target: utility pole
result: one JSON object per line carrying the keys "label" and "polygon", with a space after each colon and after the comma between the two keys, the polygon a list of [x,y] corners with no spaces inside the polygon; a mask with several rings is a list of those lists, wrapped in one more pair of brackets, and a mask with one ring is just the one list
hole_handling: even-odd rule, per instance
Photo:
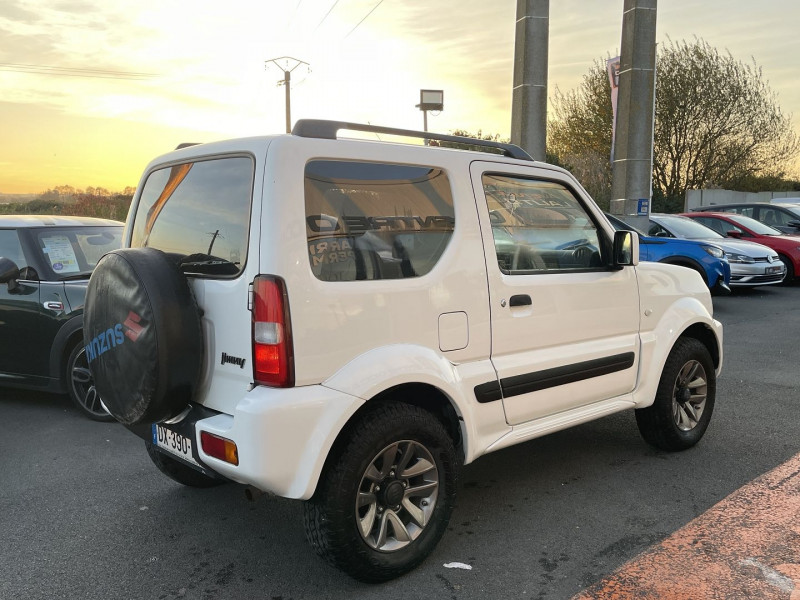
{"label": "utility pole", "polygon": [[[291,133],[291,96],[290,92],[291,86],[291,72],[301,65],[309,66],[309,63],[287,56],[276,58],[265,61],[265,70],[272,63],[284,72],[284,79],[277,84],[285,86],[285,102],[286,124],[286,133]],[[285,66],[281,66],[282,61]]]}
{"label": "utility pole", "polygon": [[637,228],[647,231],[652,194],[653,129],[654,118],[657,0],[624,0],[624,6],[619,74],[618,103],[612,171],[612,193],[610,205],[610,212]]}
{"label": "utility pole", "polygon": [[548,55],[549,35],[549,0],[517,0],[512,106],[511,142],[523,148],[536,160],[544,161],[546,149]]}

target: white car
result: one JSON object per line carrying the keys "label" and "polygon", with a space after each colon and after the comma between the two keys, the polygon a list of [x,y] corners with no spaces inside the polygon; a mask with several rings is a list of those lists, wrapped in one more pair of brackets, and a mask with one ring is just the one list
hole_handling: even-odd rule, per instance
{"label": "white car", "polygon": [[786,267],[776,251],[762,244],[748,241],[728,238],[694,220],[684,216],[664,214],[651,214],[648,235],[710,242],[721,248],[730,264],[731,272],[730,287],[750,287],[782,283],[786,275]]}
{"label": "white car", "polygon": [[[713,317],[709,290],[699,274],[679,266],[638,262],[638,239],[630,231],[615,231],[575,178],[561,168],[534,161],[517,146],[337,122],[299,121],[292,134],[232,140],[183,148],[155,159],[142,175],[127,221],[124,248],[103,257],[90,280],[85,317],[86,353],[101,396],[110,413],[143,438],[152,461],[168,476],[185,485],[206,486],[228,481],[304,502],[307,537],[320,555],[358,580],[383,581],[405,573],[424,560],[444,533],[454,506],[459,468],[487,453],[623,410],[634,409],[644,440],[667,451],[683,450],[700,441],[710,421],[722,358],[722,326]],[[340,128],[479,144],[502,154],[337,138]]]}

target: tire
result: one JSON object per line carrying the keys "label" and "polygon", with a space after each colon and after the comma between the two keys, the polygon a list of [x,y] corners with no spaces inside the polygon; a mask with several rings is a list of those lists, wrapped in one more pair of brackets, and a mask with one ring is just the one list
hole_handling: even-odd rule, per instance
{"label": "tire", "polygon": [[781,260],[784,264],[786,268],[786,273],[782,284],[789,285],[793,285],[794,283],[795,274],[792,260],[790,258],[783,255],[779,255]]}
{"label": "tire", "polygon": [[415,568],[432,552],[445,531],[454,506],[457,477],[460,466],[452,440],[442,424],[433,414],[421,408],[401,403],[386,403],[373,408],[349,429],[349,440],[331,453],[315,494],[304,506],[304,523],[308,540],[317,553],[328,562],[357,580],[374,583],[390,580]]}
{"label": "tire", "polygon": [[157,468],[164,474],[171,479],[185,486],[199,488],[206,488],[215,487],[227,483],[227,480],[208,476],[166,455],[155,448],[152,442],[145,441],[146,450],[150,458]]}
{"label": "tire", "polygon": [[644,440],[656,448],[667,451],[680,451],[692,447],[703,437],[712,416],[715,400],[716,378],[713,362],[707,348],[699,341],[693,338],[679,338],[670,352],[661,376],[654,403],[649,407],[635,410],[638,428]]}
{"label": "tire", "polygon": [[96,389],[92,375],[88,367],[84,345],[77,343],[70,352],[67,361],[64,379],[66,383],[68,394],[72,402],[83,414],[96,421],[109,422],[114,420],[100,401],[100,397]]}
{"label": "tire", "polygon": [[97,388],[107,409],[117,420],[126,425],[153,423],[170,419],[183,411],[193,398],[201,378],[204,355],[204,344],[199,311],[186,279],[173,258],[158,250],[150,248],[115,250],[103,256],[94,269],[87,290],[84,317],[84,338],[89,365]]}

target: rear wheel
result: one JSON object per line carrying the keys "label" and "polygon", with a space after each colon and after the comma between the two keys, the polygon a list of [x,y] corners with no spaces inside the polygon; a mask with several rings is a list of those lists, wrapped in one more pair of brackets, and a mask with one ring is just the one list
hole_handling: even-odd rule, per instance
{"label": "rear wheel", "polygon": [[454,504],[458,464],[452,440],[439,420],[428,411],[406,404],[384,404],[364,415],[351,431],[348,442],[332,454],[313,498],[306,503],[304,520],[308,540],[320,556],[358,580],[369,582],[381,582],[397,577],[413,569],[431,553],[446,529]]}
{"label": "rear wheel", "polygon": [[84,347],[80,342],[69,353],[65,376],[69,396],[74,405],[84,414],[93,420],[109,422],[114,420],[102,404],[96,389],[92,375],[89,370]]}
{"label": "rear wheel", "polygon": [[200,488],[206,488],[218,486],[227,482],[226,480],[208,476],[168,456],[156,449],[151,441],[145,441],[146,449],[150,458],[157,468],[164,474],[173,480],[186,486]]}
{"label": "rear wheel", "polygon": [[695,445],[703,436],[710,422],[715,400],[716,377],[712,360],[707,348],[699,341],[693,338],[679,338],[670,353],[662,373],[654,403],[650,407],[635,410],[637,423],[643,439],[657,448],[668,451],[680,451]]}

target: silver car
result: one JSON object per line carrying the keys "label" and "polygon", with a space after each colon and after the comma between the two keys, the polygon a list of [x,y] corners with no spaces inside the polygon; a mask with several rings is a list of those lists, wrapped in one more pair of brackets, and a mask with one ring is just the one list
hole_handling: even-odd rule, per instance
{"label": "silver car", "polygon": [[782,282],[786,274],[786,269],[778,254],[773,249],[758,243],[741,240],[734,240],[723,236],[711,229],[689,218],[675,215],[661,214],[651,214],[648,234],[657,237],[668,237],[706,241],[722,248],[731,268],[730,287],[744,287],[775,284]]}

